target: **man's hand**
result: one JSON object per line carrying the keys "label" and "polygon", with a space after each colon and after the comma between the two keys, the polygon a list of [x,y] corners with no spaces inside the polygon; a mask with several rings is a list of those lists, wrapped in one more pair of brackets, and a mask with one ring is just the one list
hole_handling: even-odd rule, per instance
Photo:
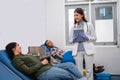
{"label": "man's hand", "polygon": [[48,60],[47,59],[43,59],[42,62],[43,66],[44,65],[48,64]]}
{"label": "man's hand", "polygon": [[56,54],[57,57],[61,59],[62,58],[62,54]]}

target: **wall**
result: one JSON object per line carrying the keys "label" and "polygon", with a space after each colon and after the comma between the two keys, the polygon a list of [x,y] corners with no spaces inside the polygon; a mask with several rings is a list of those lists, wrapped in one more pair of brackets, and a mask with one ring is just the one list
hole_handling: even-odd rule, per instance
{"label": "wall", "polygon": [[63,47],[63,46],[65,43],[65,38],[64,40],[65,36],[65,12],[63,4],[64,6],[64,0],[46,0],[46,21],[47,19],[46,24],[47,22],[46,27],[46,39],[49,39],[55,42],[55,44],[59,45],[59,46]]}
{"label": "wall", "polygon": [[33,45],[31,46],[35,45],[39,45],[45,41],[45,1],[43,0],[0,0],[0,49],[4,49],[5,45],[10,42],[12,41],[13,43],[13,41],[17,42],[22,46],[23,50],[23,52],[27,52],[27,50],[28,46]]}
{"label": "wall", "polygon": [[[47,2],[46,6],[47,14],[46,13],[47,18],[47,22],[46,27],[47,31],[46,35],[47,39],[50,39],[54,41],[56,45],[57,43],[59,47],[60,45],[63,49],[65,47],[63,47],[65,44],[65,13],[64,0],[46,0],[46,4]],[[112,74],[120,74],[120,63],[119,65],[120,57],[119,59],[120,53],[120,48],[117,48],[117,46],[96,46],[96,51],[97,53],[95,55],[94,62],[98,65],[104,65],[105,67],[105,72],[110,72]],[[120,22],[119,20],[118,22]]]}
{"label": "wall", "polygon": [[105,47],[101,46],[96,46],[96,53],[94,57],[94,62],[98,65],[104,65],[105,67],[105,72],[108,72],[112,74],[119,74],[120,76],[120,68],[119,70],[120,66],[119,62],[120,60],[120,48],[118,48],[115,46],[103,46]]}

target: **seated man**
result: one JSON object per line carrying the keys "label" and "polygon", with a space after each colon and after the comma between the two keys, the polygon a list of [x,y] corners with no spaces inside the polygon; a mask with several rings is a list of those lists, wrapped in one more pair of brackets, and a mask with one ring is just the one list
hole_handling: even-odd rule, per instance
{"label": "seated man", "polygon": [[63,50],[55,46],[51,40],[46,40],[45,42],[45,46],[51,51],[49,51],[52,56],[56,59],[58,59],[62,61],[63,62],[71,62],[75,64],[75,61],[73,56],[72,55],[72,51],[70,52],[71,51],[66,52]]}
{"label": "seated man", "polygon": [[76,80],[80,78],[83,80],[84,80],[86,79],[81,77],[83,77],[80,72],[74,64],[69,62],[67,63],[63,63],[57,64],[53,66],[49,63],[47,59],[40,60],[37,58],[31,55],[22,55],[21,47],[20,47],[18,43],[14,42],[9,43],[6,47],[6,52],[7,52],[9,56],[12,61],[12,62],[16,69],[17,69],[25,74],[30,76],[38,80],[54,80],[54,78],[58,78],[62,80],[68,79],[69,80]]}

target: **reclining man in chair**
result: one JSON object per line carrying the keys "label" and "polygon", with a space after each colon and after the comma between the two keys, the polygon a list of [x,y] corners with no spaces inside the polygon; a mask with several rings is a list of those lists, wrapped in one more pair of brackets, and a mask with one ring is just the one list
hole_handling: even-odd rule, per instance
{"label": "reclining man in chair", "polygon": [[77,80],[81,78],[81,80],[85,80],[85,79],[81,74],[80,72],[74,64],[69,62],[67,63],[63,63],[57,64],[53,66],[49,63],[47,59],[43,59],[42,61],[35,57],[36,56],[29,55],[25,54],[27,55],[22,55],[22,51],[20,46],[19,44],[15,42],[13,42],[9,43],[6,47],[6,52],[7,52],[9,56],[12,61],[12,62],[16,69],[17,69],[25,74],[33,77],[37,80],[54,80],[54,78],[59,78],[61,80]]}
{"label": "reclining man in chair", "polygon": [[44,44],[47,49],[48,47],[49,51],[49,52],[52,56],[53,57],[58,60],[61,60],[62,63],[67,62],[71,62],[75,64],[75,60],[73,56],[72,55],[72,51],[68,51],[66,52],[63,50],[55,46],[53,42],[50,40],[46,40]]}

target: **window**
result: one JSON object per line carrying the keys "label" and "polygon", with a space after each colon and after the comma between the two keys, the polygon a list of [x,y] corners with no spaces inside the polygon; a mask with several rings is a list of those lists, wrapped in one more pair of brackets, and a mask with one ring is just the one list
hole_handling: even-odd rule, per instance
{"label": "window", "polygon": [[105,4],[101,3],[103,4],[93,4],[92,7],[93,12],[91,13],[93,14],[92,17],[92,23],[94,24],[97,38],[96,43],[96,44],[107,45],[113,45],[117,44],[117,27],[116,23],[117,25],[116,21],[117,23],[116,19],[116,15],[117,11],[116,10],[116,6],[115,8],[116,4],[115,3]]}
{"label": "window", "polygon": [[96,9],[95,7],[95,13],[96,11],[95,17],[96,15],[96,20],[104,20],[113,19],[113,14],[112,7],[97,7]]}

